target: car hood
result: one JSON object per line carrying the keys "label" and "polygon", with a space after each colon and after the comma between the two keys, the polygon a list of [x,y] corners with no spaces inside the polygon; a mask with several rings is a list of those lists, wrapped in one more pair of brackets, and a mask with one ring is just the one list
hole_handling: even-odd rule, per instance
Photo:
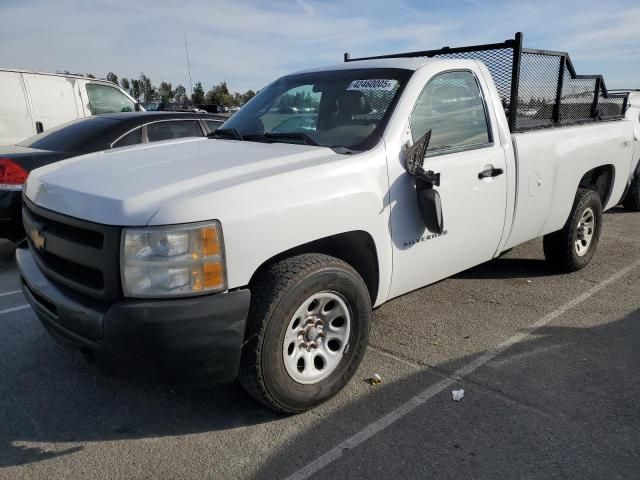
{"label": "car hood", "polygon": [[34,170],[29,176],[25,190],[26,197],[41,207],[71,216],[109,225],[145,225],[160,208],[173,200],[233,187],[239,184],[255,181],[261,178],[336,160],[343,157],[327,148],[279,143],[264,143],[206,138],[154,143],[149,145],[104,151],[77,157]]}

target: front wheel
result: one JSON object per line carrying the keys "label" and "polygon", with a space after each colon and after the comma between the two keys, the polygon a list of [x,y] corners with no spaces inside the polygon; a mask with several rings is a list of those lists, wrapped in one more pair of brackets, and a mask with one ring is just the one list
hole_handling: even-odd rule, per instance
{"label": "front wheel", "polygon": [[600,199],[596,192],[586,189],[578,189],[570,215],[562,230],[544,236],[543,242],[545,257],[549,264],[558,269],[565,272],[573,272],[584,268],[591,260],[596,251],[600,236],[602,225],[602,207]]}
{"label": "front wheel", "polygon": [[331,256],[316,254],[305,254],[282,260],[267,267],[258,277],[251,287],[253,297],[247,325],[246,339],[238,378],[246,391],[271,409],[285,413],[297,413],[316,406],[339,392],[353,376],[363,357],[368,341],[371,313],[371,302],[368,290],[360,275],[348,264]]}

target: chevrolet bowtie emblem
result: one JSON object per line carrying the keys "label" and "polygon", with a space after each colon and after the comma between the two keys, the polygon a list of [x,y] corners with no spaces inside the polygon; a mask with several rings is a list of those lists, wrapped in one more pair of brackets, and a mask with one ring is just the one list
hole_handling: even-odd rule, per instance
{"label": "chevrolet bowtie emblem", "polygon": [[46,241],[46,237],[37,229],[33,228],[30,233],[30,237],[32,241],[35,248],[39,250],[42,250],[45,246]]}

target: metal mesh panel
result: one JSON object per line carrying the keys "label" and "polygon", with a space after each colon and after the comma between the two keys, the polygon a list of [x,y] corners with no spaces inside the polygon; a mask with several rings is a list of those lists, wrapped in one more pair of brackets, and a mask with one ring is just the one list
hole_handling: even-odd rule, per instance
{"label": "metal mesh panel", "polygon": [[[479,60],[487,66],[493,78],[512,129],[516,131],[572,124],[583,122],[621,118],[625,112],[627,95],[607,95],[601,76],[577,76],[570,59],[566,53],[543,50],[522,49],[522,33],[517,33],[515,38],[501,43],[452,48],[446,47],[439,50],[432,50],[352,59],[345,53],[345,61],[367,60],[381,58],[399,58],[422,57]],[[512,101],[511,96],[514,90],[518,91],[518,98]],[[518,81],[515,89],[511,83]],[[561,77],[561,65],[565,66]],[[597,93],[595,85],[600,85]],[[512,103],[518,106],[512,109]]]}
{"label": "metal mesh panel", "polygon": [[368,104],[367,113],[358,113],[353,115],[353,120],[381,120],[387,111],[397,92],[400,86],[397,82],[395,86],[392,90],[387,91],[385,90],[367,90],[360,93],[365,97]]}
{"label": "metal mesh panel", "polygon": [[500,96],[502,104],[506,111],[509,111],[511,87],[513,56],[513,48],[503,48],[505,49],[484,50],[465,52],[447,53],[437,54],[432,57],[435,58],[469,59],[481,61],[486,65],[491,74]]}
{"label": "metal mesh panel", "polygon": [[548,55],[531,53],[523,53],[521,59],[521,66],[516,124],[517,129],[527,128],[546,127],[553,125],[553,118],[554,106],[556,101],[560,68],[560,57]]}
{"label": "metal mesh panel", "polygon": [[601,90],[599,94],[597,111],[599,118],[606,119],[622,118],[626,101],[626,95],[618,95],[605,98]]}
{"label": "metal mesh panel", "polygon": [[596,78],[573,78],[568,70],[569,69],[565,69],[560,107],[560,123],[571,123],[589,120],[591,117],[592,107],[594,100],[596,84]]}

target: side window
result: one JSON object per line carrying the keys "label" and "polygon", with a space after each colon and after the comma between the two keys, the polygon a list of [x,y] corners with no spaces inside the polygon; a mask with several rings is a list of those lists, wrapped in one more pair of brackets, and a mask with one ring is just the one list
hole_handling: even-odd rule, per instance
{"label": "side window", "polygon": [[203,136],[202,131],[196,121],[190,120],[183,121],[165,121],[154,123],[147,125],[147,136],[149,142],[189,137],[199,137]]}
{"label": "side window", "polygon": [[113,148],[128,146],[135,145],[142,143],[142,129],[143,128],[139,127],[124,136],[114,143]]}
{"label": "side window", "polygon": [[433,78],[427,85],[422,92],[411,115],[410,121],[412,136],[415,142],[429,130],[433,131],[427,152],[434,154],[467,147],[490,143],[489,128],[483,101],[478,83],[473,73],[461,71],[444,73]]}
{"label": "side window", "polygon": [[216,131],[222,124],[224,122],[220,121],[206,120],[206,123],[209,128],[210,128],[212,132]]}
{"label": "side window", "polygon": [[89,99],[89,107],[92,115],[108,113],[131,112],[135,111],[135,106],[134,102],[116,88],[104,85],[90,83],[86,85],[87,94]]}

